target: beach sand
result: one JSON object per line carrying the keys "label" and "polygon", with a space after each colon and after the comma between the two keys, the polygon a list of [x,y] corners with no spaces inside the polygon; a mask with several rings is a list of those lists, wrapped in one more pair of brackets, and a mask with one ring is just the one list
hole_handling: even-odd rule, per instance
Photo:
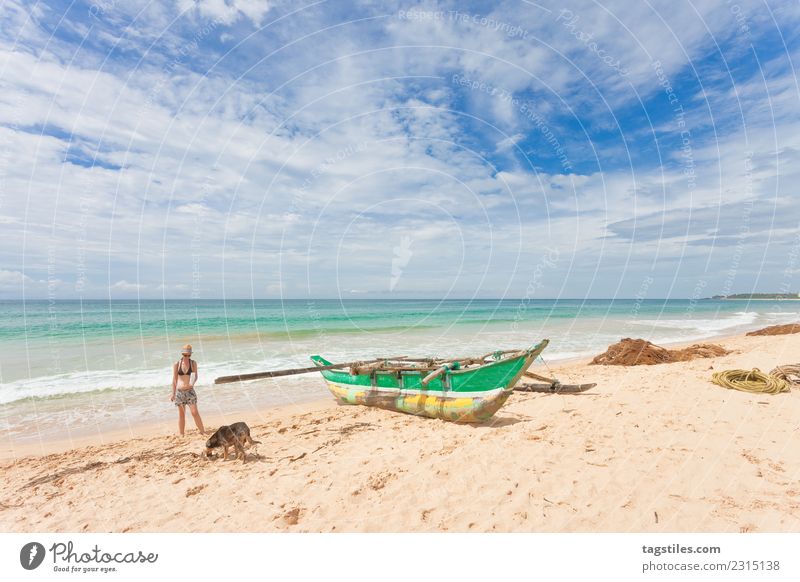
{"label": "beach sand", "polygon": [[201,459],[204,440],[193,428],[179,438],[172,423],[80,442],[38,443],[34,449],[5,445],[1,454],[0,524],[5,532],[311,532],[323,531],[578,532],[800,532],[800,390],[774,396],[750,394],[723,389],[708,381],[713,371],[731,368],[770,368],[800,360],[800,334],[769,337],[731,337],[716,341],[734,353],[715,359],[630,368],[587,365],[588,359],[549,366],[563,382],[597,382],[597,387],[579,396],[515,393],[490,423],[479,426],[461,425],[375,409],[337,405],[332,399],[288,408],[257,411],[227,419],[205,419],[212,429],[224,421],[246,420],[260,444],[249,451],[248,462]]}

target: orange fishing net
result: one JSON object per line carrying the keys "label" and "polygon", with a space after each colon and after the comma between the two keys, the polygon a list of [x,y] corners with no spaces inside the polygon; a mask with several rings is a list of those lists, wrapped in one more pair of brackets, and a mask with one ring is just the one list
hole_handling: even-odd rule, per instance
{"label": "orange fishing net", "polygon": [[643,339],[636,339],[626,338],[608,347],[607,351],[595,357],[591,363],[598,365],[620,365],[624,366],[645,365],[651,365],[692,360],[698,358],[711,358],[725,355],[730,353],[720,346],[713,344],[696,344],[679,350],[669,350]]}
{"label": "orange fishing net", "polygon": [[779,335],[800,333],[800,323],[791,323],[793,324],[776,325],[767,327],[756,331],[748,332],[746,336]]}

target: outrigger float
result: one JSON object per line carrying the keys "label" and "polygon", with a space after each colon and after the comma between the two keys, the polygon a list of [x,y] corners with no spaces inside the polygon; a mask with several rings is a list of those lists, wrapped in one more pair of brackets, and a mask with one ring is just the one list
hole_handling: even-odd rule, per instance
{"label": "outrigger float", "polygon": [[[585,384],[572,386],[562,385],[556,380],[537,375],[526,371],[550,342],[545,338],[533,347],[521,350],[496,351],[481,356],[449,359],[395,357],[335,364],[318,355],[311,356],[314,367],[221,377],[215,380],[216,384],[320,371],[334,397],[342,404],[364,405],[423,416],[465,423],[483,422],[491,418],[505,403],[514,390],[549,392],[581,392],[595,385]],[[545,381],[545,384],[516,385],[523,375]]]}

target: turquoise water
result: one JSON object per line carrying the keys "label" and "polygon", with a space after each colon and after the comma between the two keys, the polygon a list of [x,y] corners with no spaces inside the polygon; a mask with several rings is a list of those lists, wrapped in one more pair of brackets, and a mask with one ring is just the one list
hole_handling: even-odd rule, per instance
{"label": "turquoise water", "polygon": [[598,353],[622,337],[642,337],[661,343],[697,340],[799,319],[800,303],[789,301],[646,300],[359,300],[105,301],[0,301],[0,419],[12,433],[24,415],[54,419],[65,426],[116,418],[121,411],[126,422],[171,416],[174,412],[167,401],[171,379],[170,369],[184,343],[191,343],[201,371],[197,386],[203,404],[220,412],[235,407],[277,404],[325,394],[323,384],[316,375],[284,378],[279,382],[213,386],[214,376],[307,365],[309,355],[319,353],[332,360],[405,355],[459,356],[530,345],[545,337],[552,341],[544,357],[551,360]]}
{"label": "turquoise water", "polygon": [[[113,301],[59,301],[0,302],[0,342],[25,340],[29,343],[139,337],[182,337],[199,331],[207,336],[250,334],[279,339],[324,333],[391,332],[465,324],[492,324],[583,317],[604,317],[629,314],[635,301],[568,300],[538,301],[505,300],[441,301],[314,300],[282,301]],[[646,313],[681,315],[690,302],[651,302],[642,302]],[[721,308],[731,311],[740,307],[715,302],[699,304],[704,312],[715,313]]]}
{"label": "turquoise water", "polygon": [[99,339],[106,340],[138,338],[180,338],[199,334],[207,337],[250,335],[273,339],[287,339],[318,335],[369,332],[388,333],[474,324],[489,325],[596,318],[615,320],[641,318],[686,321],[678,327],[691,327],[691,321],[724,318],[739,313],[795,314],[798,310],[790,301],[762,301],[757,302],[700,300],[536,300],[513,300],[391,300],[308,300],[150,301],[26,301],[0,301],[0,344],[24,341],[33,347],[58,341],[72,342]]}

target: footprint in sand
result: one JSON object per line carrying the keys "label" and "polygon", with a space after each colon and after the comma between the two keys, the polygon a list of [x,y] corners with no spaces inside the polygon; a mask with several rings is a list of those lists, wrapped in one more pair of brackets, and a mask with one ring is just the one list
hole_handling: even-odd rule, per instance
{"label": "footprint in sand", "polygon": [[207,485],[203,484],[187,489],[185,496],[188,497],[195,495],[204,489]]}
{"label": "footprint in sand", "polygon": [[384,488],[391,480],[397,478],[397,474],[390,471],[383,471],[385,472],[378,473],[371,476],[368,481],[368,486],[373,490],[377,491]]}
{"label": "footprint in sand", "polygon": [[785,470],[782,462],[777,463],[772,461],[768,461],[768,465],[773,471],[782,473],[786,471]]}
{"label": "footprint in sand", "polygon": [[758,457],[753,454],[748,450],[744,450],[741,452],[741,456],[743,457],[751,463],[756,465],[760,463],[762,461]]}
{"label": "footprint in sand", "polygon": [[284,522],[288,525],[296,525],[299,523],[302,509],[297,507],[290,510],[283,515]]}

